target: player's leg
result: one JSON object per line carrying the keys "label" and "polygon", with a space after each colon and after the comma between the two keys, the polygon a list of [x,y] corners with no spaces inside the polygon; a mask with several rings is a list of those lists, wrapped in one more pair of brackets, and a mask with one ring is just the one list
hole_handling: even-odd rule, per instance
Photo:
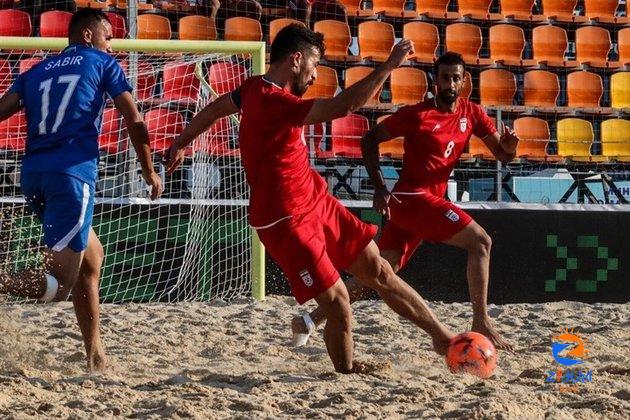
{"label": "player's leg", "polygon": [[90,229],[88,243],[80,269],[78,279],[72,293],[72,299],[76,316],[83,338],[86,351],[88,371],[103,371],[106,367],[107,361],[100,334],[99,286],[100,274],[104,257],[103,247],[93,229]]}
{"label": "player's leg", "polygon": [[495,346],[502,349],[511,349],[511,345],[499,334],[487,313],[487,300],[489,277],[490,254],[492,245],[492,241],[490,237],[482,227],[473,220],[460,231],[456,233],[449,239],[443,242],[447,244],[465,249],[468,254],[466,271],[470,296],[473,308],[473,324],[472,329],[489,337]]}

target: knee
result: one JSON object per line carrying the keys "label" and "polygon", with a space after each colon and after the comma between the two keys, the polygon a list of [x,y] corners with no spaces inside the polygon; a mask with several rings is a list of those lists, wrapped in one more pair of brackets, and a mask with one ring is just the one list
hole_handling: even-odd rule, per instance
{"label": "knee", "polygon": [[480,229],[476,234],[474,250],[477,253],[489,257],[492,245],[492,240],[490,236],[486,232],[484,229]]}
{"label": "knee", "polygon": [[374,262],[373,268],[374,276],[374,285],[373,287],[376,291],[387,288],[391,285],[395,277],[395,274],[389,262],[385,259],[379,256]]}

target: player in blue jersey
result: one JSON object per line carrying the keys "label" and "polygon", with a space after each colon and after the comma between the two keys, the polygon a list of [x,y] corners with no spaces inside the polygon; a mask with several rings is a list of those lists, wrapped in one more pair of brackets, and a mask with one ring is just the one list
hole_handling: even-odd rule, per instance
{"label": "player in blue jersey", "polygon": [[104,255],[103,247],[91,226],[99,151],[98,140],[103,110],[109,96],[123,117],[141,166],[144,179],[151,187],[151,198],[156,199],[162,192],[161,180],[153,168],[147,128],[130,93],[131,89],[120,66],[110,54],[111,24],[102,12],[92,9],[83,9],[74,14],[69,25],[69,46],[59,54],[48,58],[18,77],[10,89],[0,100],[0,121],[6,119],[24,107],[27,121],[27,142],[21,170],[21,185],[26,201],[42,222],[44,241],[47,248],[46,262],[44,271],[24,270],[12,276],[0,275],[0,292],[49,302],[66,300],[71,292],[75,311],[84,341],[89,369],[100,371],[106,367],[106,359],[100,337],[99,324],[99,277]]}

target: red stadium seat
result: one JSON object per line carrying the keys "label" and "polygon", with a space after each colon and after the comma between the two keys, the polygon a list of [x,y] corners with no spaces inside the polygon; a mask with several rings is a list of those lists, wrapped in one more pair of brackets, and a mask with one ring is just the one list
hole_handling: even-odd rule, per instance
{"label": "red stadium seat", "polygon": [[31,19],[29,14],[20,10],[8,9],[0,10],[0,36],[11,36],[28,37],[32,35],[32,28]]}
{"label": "red stadium seat", "polygon": [[0,122],[0,149],[11,151],[23,152],[25,150],[26,132],[27,132],[26,121],[24,111],[20,111],[7,119]]}
{"label": "red stadium seat", "polygon": [[362,157],[360,142],[363,134],[369,130],[369,123],[366,117],[355,114],[351,114],[345,117],[333,120],[331,126],[331,131],[332,153],[336,156],[354,159]]}
{"label": "red stadium seat", "polygon": [[68,38],[68,29],[70,21],[72,17],[72,13],[63,11],[48,11],[41,14],[40,19],[40,37],[61,37]]}
{"label": "red stadium seat", "polygon": [[[138,64],[137,85],[135,91],[133,92],[138,100],[142,102],[150,101],[154,99],[153,92],[154,94],[154,88],[156,84],[156,75],[153,67],[148,61],[139,61]],[[129,79],[128,61],[124,60],[120,64]]]}
{"label": "red stadium seat", "polygon": [[122,136],[120,136],[121,128],[121,123],[122,123],[120,114],[116,108],[108,108],[104,111],[103,115],[101,132],[98,139],[99,144],[99,148],[109,154],[115,154],[126,149],[126,144],[120,144],[122,140]]}
{"label": "red stadium seat", "polygon": [[[218,120],[207,132],[207,136],[203,136],[199,139],[192,145],[199,147],[199,150],[211,156],[232,157],[240,156],[240,149],[231,147],[231,141],[236,138],[236,133],[234,129],[234,123],[230,121],[230,117],[225,117]],[[196,142],[202,142],[196,145]]]}
{"label": "red stadium seat", "polygon": [[184,127],[184,120],[182,116],[179,112],[173,111],[163,108],[158,108],[147,111],[144,117],[146,122],[149,134],[151,150],[160,155],[170,148],[172,142],[182,131]]}
{"label": "red stadium seat", "polygon": [[13,80],[12,72],[10,63],[6,60],[0,59],[0,97],[12,86]]}
{"label": "red stadium seat", "polygon": [[127,37],[126,21],[124,17],[115,13],[107,12],[106,14],[111,24],[112,28],[113,39],[114,38],[122,39]]}
{"label": "red stadium seat", "polygon": [[238,88],[247,77],[247,69],[243,66],[239,64],[223,61],[214,64],[210,66],[208,78],[211,87],[217,95],[222,95],[230,92]]}
{"label": "red stadium seat", "polygon": [[165,65],[163,73],[163,101],[172,101],[188,103],[196,103],[198,96],[200,81],[195,75],[195,68],[196,64],[194,63],[169,63]]}

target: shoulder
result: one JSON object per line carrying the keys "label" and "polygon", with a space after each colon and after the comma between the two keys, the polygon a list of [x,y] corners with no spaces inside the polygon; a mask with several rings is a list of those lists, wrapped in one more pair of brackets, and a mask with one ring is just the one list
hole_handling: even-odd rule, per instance
{"label": "shoulder", "polygon": [[485,114],[485,111],[482,106],[468,99],[464,98],[459,99],[460,103],[460,107],[461,106],[465,109],[466,113],[471,114],[478,116]]}

